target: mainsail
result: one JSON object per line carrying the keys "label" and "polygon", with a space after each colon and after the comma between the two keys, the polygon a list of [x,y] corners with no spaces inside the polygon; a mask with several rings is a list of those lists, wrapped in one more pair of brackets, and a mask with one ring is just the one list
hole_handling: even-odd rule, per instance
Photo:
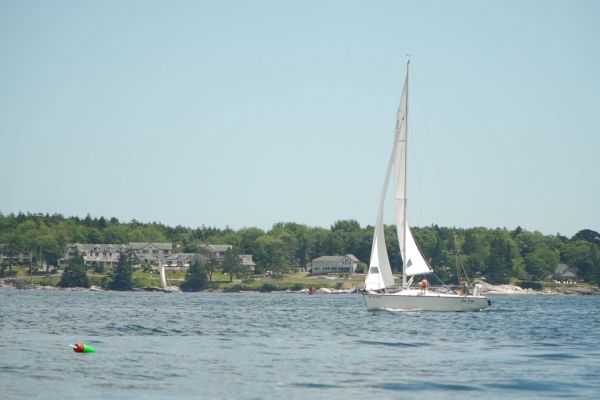
{"label": "mainsail", "polygon": [[395,178],[395,204],[397,236],[403,262],[403,286],[405,285],[407,276],[430,273],[431,271],[416,244],[406,220],[406,202],[407,138],[408,110],[408,69],[397,113],[394,144],[388,166],[380,201],[376,225],[375,225],[369,269],[365,282],[365,290],[381,290],[394,285],[394,281],[385,242],[383,214],[385,199],[388,189],[391,172],[393,169]]}

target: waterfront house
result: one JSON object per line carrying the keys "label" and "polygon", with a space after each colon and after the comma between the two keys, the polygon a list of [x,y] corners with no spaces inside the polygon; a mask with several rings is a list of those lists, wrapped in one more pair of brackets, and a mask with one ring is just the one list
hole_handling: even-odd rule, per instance
{"label": "waterfront house", "polygon": [[61,265],[66,264],[67,261],[77,255],[82,255],[85,265],[92,267],[107,268],[111,268],[117,265],[120,253],[127,250],[127,245],[121,244],[82,244],[77,243],[73,244],[69,244],[65,249]]}
{"label": "waterfront house", "polygon": [[354,273],[359,261],[354,255],[350,254],[339,256],[322,256],[312,260],[312,274],[344,273]]}
{"label": "waterfront house", "polygon": [[118,264],[119,256],[121,252],[132,251],[139,262],[146,264],[157,264],[159,259],[167,257],[171,255],[172,243],[141,243],[119,244],[84,244],[77,243],[67,245],[64,251],[63,257],[60,262],[61,266],[65,264],[68,260],[77,255],[82,255],[84,264],[91,267],[112,268]]}
{"label": "waterfront house", "polygon": [[247,267],[249,271],[254,272],[255,270],[256,264],[253,260],[252,255],[248,254],[241,254],[243,255],[239,255],[239,256],[241,260],[242,266]]}
{"label": "waterfront house", "polygon": [[578,280],[577,276],[577,272],[576,268],[570,266],[562,263],[557,265],[553,274],[549,278],[559,282],[575,282]]}
{"label": "waterfront house", "polygon": [[28,264],[32,262],[34,258],[33,252],[26,251],[12,251],[8,245],[4,243],[0,243],[0,262],[3,264],[14,264],[12,263],[21,264]]}
{"label": "waterfront house", "polygon": [[216,258],[220,261],[224,259],[225,253],[233,247],[232,245],[213,245],[209,244],[204,246],[204,251],[202,252],[211,256],[212,257]]}
{"label": "waterfront house", "polygon": [[172,243],[143,243],[133,242],[128,244],[128,249],[132,251],[137,258],[143,263],[152,264],[156,264],[160,258],[164,259],[172,254]]}
{"label": "waterfront house", "polygon": [[177,254],[172,254],[164,259],[164,264],[167,268],[175,270],[184,271],[190,266],[199,255],[195,253],[175,253]]}
{"label": "waterfront house", "polygon": [[[193,263],[196,258],[200,259],[203,262],[208,262],[209,258],[205,254],[191,253],[177,253],[169,256],[164,259],[164,263],[167,268],[177,270],[183,271],[187,270],[189,266]],[[256,265],[252,258],[253,256],[248,254],[239,255],[239,257],[242,265],[248,269],[253,272]],[[223,256],[214,256],[218,260],[222,262]]]}

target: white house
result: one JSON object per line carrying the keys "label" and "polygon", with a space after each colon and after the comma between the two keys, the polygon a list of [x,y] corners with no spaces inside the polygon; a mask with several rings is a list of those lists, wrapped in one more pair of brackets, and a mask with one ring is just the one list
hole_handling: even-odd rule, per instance
{"label": "white house", "polygon": [[61,265],[70,259],[77,255],[82,255],[85,265],[99,266],[107,268],[111,268],[117,265],[120,253],[127,250],[127,245],[121,244],[82,244],[76,243],[74,244],[70,244],[65,248],[63,260],[61,260]]}
{"label": "white house", "polygon": [[107,267],[105,268],[111,268],[117,265],[120,253],[130,250],[135,254],[140,261],[152,264],[156,264],[160,258],[165,258],[171,255],[172,243],[141,243],[119,244],[82,244],[76,243],[70,244],[65,248],[63,258],[60,263],[62,265],[76,255],[81,255],[86,265]]}
{"label": "white house", "polygon": [[150,263],[157,263],[160,258],[164,258],[170,256],[172,252],[172,243],[141,243],[133,242],[129,243],[128,247],[137,257],[140,261]]}
{"label": "white house", "polygon": [[359,261],[354,255],[350,254],[339,256],[322,256],[312,260],[312,274],[342,273],[354,273]]}
{"label": "white house", "polygon": [[[130,250],[134,253],[139,261],[143,263],[158,265],[161,261],[168,267],[180,270],[186,270],[193,262],[197,257],[205,262],[212,258],[222,261],[227,250],[232,249],[232,245],[204,245],[204,249],[199,253],[172,253],[172,243],[140,243],[134,242],[127,244],[69,244],[65,249],[61,265],[65,263],[74,256],[78,255],[82,256],[86,265],[91,266],[101,266],[107,268],[114,268],[118,263],[120,253]],[[252,258],[252,255],[247,254],[239,255],[241,263],[251,271],[254,271],[256,265]]]}

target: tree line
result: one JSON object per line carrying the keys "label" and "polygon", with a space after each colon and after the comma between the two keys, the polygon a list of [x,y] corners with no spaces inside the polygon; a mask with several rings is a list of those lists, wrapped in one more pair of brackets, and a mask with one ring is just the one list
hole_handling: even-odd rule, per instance
{"label": "tree line", "polygon": [[[328,228],[313,227],[291,222],[276,223],[268,230],[252,227],[235,230],[229,228],[169,226],[160,223],[122,222],[115,218],[65,217],[59,214],[4,214],[0,213],[0,251],[5,257],[1,272],[6,273],[10,259],[20,252],[33,253],[34,264],[56,266],[67,244],[76,243],[123,244],[133,242],[170,242],[178,245],[176,252],[201,252],[204,244],[231,244],[238,254],[252,254],[256,263],[256,274],[270,271],[275,275],[299,268],[308,268],[311,260],[323,255],[354,254],[361,262],[358,270],[364,272],[370,256],[373,226],[362,226],[355,220],[338,220]],[[546,235],[517,228],[512,230],[504,228],[451,228],[434,226],[412,228],[414,237],[438,277],[448,283],[457,283],[461,274],[484,276],[491,284],[507,283],[514,279],[542,280],[553,273],[557,264],[564,263],[576,269],[580,278],[589,283],[600,283],[600,233],[585,228],[570,238],[560,235]],[[394,270],[399,271],[402,265],[395,227],[386,225],[385,234],[390,260]]]}

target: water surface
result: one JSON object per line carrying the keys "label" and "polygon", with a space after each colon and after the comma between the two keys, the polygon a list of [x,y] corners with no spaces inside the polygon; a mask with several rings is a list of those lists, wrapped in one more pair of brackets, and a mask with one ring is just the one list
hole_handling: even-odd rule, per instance
{"label": "water surface", "polygon": [[[0,290],[0,390],[2,399],[50,398],[55,399],[201,399],[377,399],[518,398],[597,398],[600,392],[600,296],[494,296],[492,308],[473,313],[366,312],[361,295],[316,295],[276,293],[266,294],[178,293],[26,291]],[[80,341],[98,348],[95,354],[75,354],[67,345]]]}

